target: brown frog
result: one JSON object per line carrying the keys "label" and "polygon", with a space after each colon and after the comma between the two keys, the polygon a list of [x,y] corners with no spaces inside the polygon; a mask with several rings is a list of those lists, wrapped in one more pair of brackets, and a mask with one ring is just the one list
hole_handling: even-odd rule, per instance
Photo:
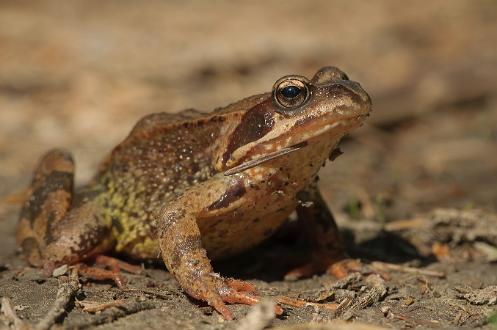
{"label": "brown frog", "polygon": [[[212,270],[210,259],[227,257],[249,249],[265,240],[286,221],[290,213],[296,210],[314,247],[314,256],[307,265],[290,272],[289,277],[296,278],[328,270],[344,255],[335,223],[316,186],[317,173],[343,136],[362,124],[372,108],[370,98],[357,82],[350,81],[344,73],[335,67],[324,67],[310,80],[298,75],[284,76],[275,83],[272,92],[253,96],[207,114],[188,109],[177,114],[160,113],[148,115],[139,121],[125,140],[115,148],[102,164],[97,174],[89,184],[75,190],[73,185],[74,165],[71,154],[63,150],[52,150],[41,158],[29,190],[30,194],[22,209],[17,230],[17,243],[31,264],[43,268],[47,273],[64,264],[77,264],[108,252],[116,252],[140,259],[162,258],[167,268],[190,296],[208,303],[227,319],[233,318],[225,303],[255,304],[259,299],[249,283],[221,277]],[[110,277],[120,279],[111,271]]]}

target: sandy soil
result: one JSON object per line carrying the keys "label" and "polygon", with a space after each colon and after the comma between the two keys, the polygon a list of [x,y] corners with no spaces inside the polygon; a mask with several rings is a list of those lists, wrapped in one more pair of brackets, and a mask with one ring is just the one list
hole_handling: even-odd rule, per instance
{"label": "sandy soil", "polygon": [[[336,65],[362,84],[373,98],[374,112],[367,124],[341,143],[344,154],[321,171],[321,187],[341,226],[351,255],[365,260],[389,262],[402,268],[394,270],[387,264],[370,264],[383,278],[364,273],[338,283],[329,275],[293,282],[282,281],[282,275],[303,252],[293,238],[285,235],[241,256],[215,264],[216,271],[252,281],[263,295],[283,294],[329,305],[286,308],[284,316],[263,323],[271,327],[289,327],[314,321],[325,327],[332,320],[342,319],[359,329],[359,323],[396,328],[490,328],[496,324],[497,276],[497,78],[497,4],[492,1],[335,1],[207,2],[198,0],[189,2],[73,1],[1,1],[0,6],[0,290],[1,297],[9,297],[20,318],[36,324],[53,305],[60,282],[55,278],[45,278],[35,269],[29,267],[16,252],[14,235],[19,206],[7,203],[8,196],[23,190],[29,182],[34,164],[45,150],[58,146],[75,152],[78,184],[89,180],[103,156],[124,137],[137,120],[147,113],[195,108],[207,111],[253,94],[269,90],[276,79],[285,74],[295,73],[310,76],[323,65]],[[145,275],[128,275],[129,286],[139,291],[121,291],[109,283],[98,283],[81,279],[82,288],[57,322],[67,328],[159,328],[236,329],[241,321],[223,322],[211,308],[189,299],[161,265],[146,265]],[[85,312],[81,303],[122,300],[121,305],[96,314]],[[231,306],[238,320],[251,310],[247,306]],[[4,313],[0,321],[8,324]]]}

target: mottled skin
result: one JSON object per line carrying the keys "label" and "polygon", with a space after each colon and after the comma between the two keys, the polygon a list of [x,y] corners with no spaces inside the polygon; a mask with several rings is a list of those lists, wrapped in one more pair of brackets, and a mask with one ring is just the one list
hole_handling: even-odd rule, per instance
{"label": "mottled skin", "polygon": [[162,258],[169,270],[189,295],[207,302],[228,319],[233,318],[224,303],[256,303],[259,299],[249,292],[253,287],[240,281],[228,280],[214,273],[209,259],[229,256],[251,248],[267,238],[285,222],[295,208],[315,246],[315,260],[290,274],[295,278],[326,270],[343,251],[334,221],[316,187],[317,173],[343,136],[363,122],[371,108],[370,98],[358,84],[349,80],[344,73],[333,67],[324,67],[310,81],[301,76],[288,76],[278,80],[271,93],[253,96],[207,114],[189,110],[174,115],[165,113],[152,114],[140,120],[125,140],[115,148],[103,163],[94,179],[87,185],[73,191],[74,164],[70,154],[61,150],[50,151],[41,159],[30,188],[30,196],[22,210],[17,232],[17,242],[30,263],[43,268],[48,272],[63,264],[75,264],[109,251],[116,251],[138,259]]}

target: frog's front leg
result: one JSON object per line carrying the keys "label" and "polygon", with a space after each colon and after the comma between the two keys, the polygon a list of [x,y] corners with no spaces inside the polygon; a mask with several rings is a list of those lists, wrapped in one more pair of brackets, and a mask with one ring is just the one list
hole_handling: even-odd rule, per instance
{"label": "frog's front leg", "polygon": [[315,182],[306,189],[299,192],[297,196],[299,200],[299,204],[297,210],[299,221],[307,237],[311,246],[311,260],[302,266],[294,269],[286,274],[285,279],[289,280],[293,280],[304,277],[309,277],[315,274],[326,272],[340,278],[345,276],[348,272],[360,270],[361,264],[356,260],[350,259],[347,254],[337,226],[333,216],[322,197]]}
{"label": "frog's front leg", "polygon": [[250,292],[255,290],[252,285],[242,281],[224,278],[214,272],[206,251],[202,246],[201,234],[196,220],[202,215],[209,212],[208,207],[228,190],[234,180],[222,178],[214,178],[188,191],[162,211],[158,220],[158,236],[162,257],[168,269],[178,281],[182,288],[191,296],[199,300],[205,301],[214,308],[228,320],[234,318],[224,303],[236,303],[252,305],[259,302],[259,298]]}

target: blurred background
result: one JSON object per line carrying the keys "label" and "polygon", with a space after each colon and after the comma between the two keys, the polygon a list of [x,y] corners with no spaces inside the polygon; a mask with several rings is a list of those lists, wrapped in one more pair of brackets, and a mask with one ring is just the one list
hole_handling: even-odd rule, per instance
{"label": "blurred background", "polygon": [[[162,111],[175,112],[188,107],[208,111],[253,94],[270,90],[275,80],[286,74],[312,75],[323,65],[337,65],[367,90],[374,101],[374,111],[367,124],[342,143],[344,154],[321,172],[321,187],[335,212],[385,221],[404,218],[438,206],[497,208],[497,3],[493,1],[380,1],[368,2],[356,0],[330,1],[187,1],[0,1],[0,197],[24,189],[30,181],[33,167],[43,151],[55,147],[64,147],[74,152],[77,166],[77,183],[83,183],[92,176],[100,160],[125,137],[137,120],[148,113]],[[11,245],[17,209],[1,205],[0,216],[8,223],[1,228]]]}
{"label": "blurred background", "polygon": [[[496,284],[496,216],[466,214],[478,231],[458,222],[462,217],[456,210],[454,230],[442,216],[441,226],[416,228],[417,216],[438,207],[454,207],[460,210],[484,209],[492,214],[497,208],[497,2],[493,0],[435,0],[235,1],[220,0],[164,1],[99,0],[58,1],[0,0],[0,295],[11,296],[22,317],[34,320],[46,314],[57,289],[57,279],[40,279],[40,274],[27,266],[15,252],[14,232],[20,205],[5,203],[28,186],[34,166],[45,150],[64,146],[75,154],[78,185],[92,178],[101,159],[128,134],[134,124],[147,113],[165,111],[173,113],[188,107],[209,111],[257,93],[270,91],[274,82],[283,75],[299,74],[311,77],[321,66],[334,65],[346,72],[352,80],[359,81],[373,99],[374,109],[366,124],[341,142],[342,156],[322,169],[320,184],[354,255],[375,260],[408,261],[416,267],[437,260],[448,261],[429,265],[448,274],[445,280],[396,274],[387,283],[399,302],[388,301],[397,317],[389,317],[377,308],[365,309],[357,320],[401,327],[462,325],[480,327],[488,317],[488,307],[450,305],[454,298],[451,288],[462,283],[478,288]],[[155,326],[219,329],[233,327],[233,322],[222,325],[208,307],[200,308],[187,299],[173,278],[160,267],[147,269],[147,276],[132,276],[133,287],[160,288],[170,299],[147,298],[143,308],[152,310],[111,323],[108,328]],[[315,297],[331,278],[324,276],[297,282],[279,281],[288,269],[284,258],[302,252],[291,243],[285,250],[262,248],[226,262],[226,269],[214,267],[223,274],[255,280],[263,294],[312,292]],[[83,292],[91,299],[107,302],[123,295],[107,283],[88,283]],[[63,323],[92,325],[114,320],[114,314],[91,315],[74,307]],[[287,313],[289,322],[317,321],[335,316],[295,309]],[[467,233],[469,241],[484,237],[486,262],[476,263],[473,245],[459,245]],[[386,223],[412,226],[404,235],[387,228]],[[452,254],[459,246],[464,264],[452,265]],[[241,318],[249,308],[230,306]],[[271,272],[281,260],[281,273],[274,277]],[[363,292],[352,292],[359,298]]]}

